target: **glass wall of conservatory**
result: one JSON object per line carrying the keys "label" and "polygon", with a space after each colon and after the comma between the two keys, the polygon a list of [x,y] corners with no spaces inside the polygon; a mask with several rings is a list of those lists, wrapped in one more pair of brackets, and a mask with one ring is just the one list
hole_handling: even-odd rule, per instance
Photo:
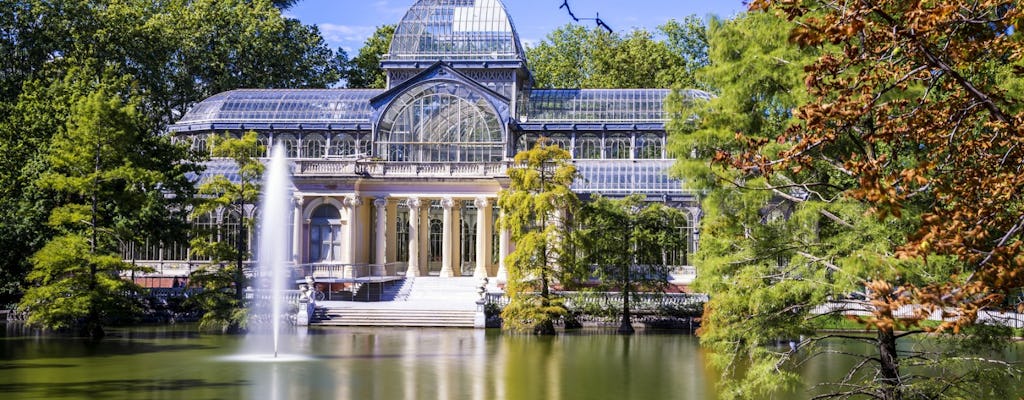
{"label": "glass wall of conservatory", "polygon": [[426,83],[412,88],[394,100],[383,116],[378,126],[377,155],[389,161],[410,162],[501,162],[504,154],[503,127],[495,110],[483,96],[461,84],[444,81]]}

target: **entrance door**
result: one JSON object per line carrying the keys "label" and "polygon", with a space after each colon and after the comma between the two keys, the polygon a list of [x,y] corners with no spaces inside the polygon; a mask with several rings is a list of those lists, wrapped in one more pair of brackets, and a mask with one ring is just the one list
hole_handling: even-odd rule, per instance
{"label": "entrance door", "polygon": [[461,217],[460,230],[460,257],[461,275],[466,276],[472,276],[476,267],[476,240],[478,217],[478,213],[472,201],[465,201],[460,213]]}
{"label": "entrance door", "polygon": [[436,216],[431,213],[429,221],[428,248],[428,275],[439,275],[442,268],[443,252],[443,221],[440,216]]}

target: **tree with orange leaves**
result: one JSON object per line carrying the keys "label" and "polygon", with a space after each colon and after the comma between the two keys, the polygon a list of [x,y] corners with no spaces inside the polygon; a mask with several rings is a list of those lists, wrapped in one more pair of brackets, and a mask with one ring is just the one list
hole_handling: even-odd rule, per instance
{"label": "tree with orange leaves", "polygon": [[[725,395],[736,398],[756,398],[796,380],[788,365],[816,353],[813,346],[835,339],[868,343],[846,377],[814,393],[817,398],[995,398],[1006,385],[979,385],[985,376],[1011,371],[1006,365],[982,356],[961,357],[958,353],[978,351],[976,345],[996,345],[1010,330],[978,318],[1006,308],[1005,295],[1024,285],[1024,253],[1020,247],[1024,225],[1024,145],[1021,67],[1020,4],[1006,1],[972,1],[918,2],[867,0],[849,2],[758,0],[751,7],[765,12],[740,17],[737,21],[780,17],[789,20],[785,34],[747,40],[762,46],[751,54],[718,51],[713,28],[709,37],[712,66],[702,72],[710,86],[722,88],[718,99],[688,111],[698,116],[673,122],[675,152],[692,156],[679,166],[707,186],[697,287],[713,296],[706,310],[701,342],[712,348],[727,375]],[[872,335],[823,334],[820,329],[833,325],[832,313],[848,315]],[[951,341],[935,352],[900,345],[917,337]],[[771,340],[802,336],[807,350],[772,349]],[[782,121],[773,125],[713,117],[733,109],[749,111],[749,120]],[[750,74],[722,73],[741,68],[754,70]]]}

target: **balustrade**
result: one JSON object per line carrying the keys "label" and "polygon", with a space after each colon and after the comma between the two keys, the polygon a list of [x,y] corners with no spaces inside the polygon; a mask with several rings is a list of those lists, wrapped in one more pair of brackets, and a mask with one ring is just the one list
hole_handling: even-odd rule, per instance
{"label": "balustrade", "polygon": [[462,162],[458,163],[428,162],[417,163],[403,162],[392,162],[373,160],[348,160],[326,159],[322,160],[298,159],[294,161],[297,166],[296,175],[354,175],[374,177],[384,176],[401,177],[490,177],[506,175],[509,163],[497,162]]}

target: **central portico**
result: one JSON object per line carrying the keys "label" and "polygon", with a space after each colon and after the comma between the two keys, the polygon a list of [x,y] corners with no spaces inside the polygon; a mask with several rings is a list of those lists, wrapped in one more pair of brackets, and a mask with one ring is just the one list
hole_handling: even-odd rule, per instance
{"label": "central portico", "polygon": [[330,266],[368,265],[381,266],[409,277],[433,275],[443,277],[463,276],[488,277],[503,275],[501,261],[508,253],[508,234],[493,228],[499,212],[495,207],[497,186],[497,181],[470,186],[462,183],[411,186],[403,189],[394,184],[384,185],[367,184],[361,191],[348,194],[321,192],[304,188],[295,194],[296,215],[302,218],[293,223],[293,252],[295,264],[310,267],[309,273],[330,270]]}

